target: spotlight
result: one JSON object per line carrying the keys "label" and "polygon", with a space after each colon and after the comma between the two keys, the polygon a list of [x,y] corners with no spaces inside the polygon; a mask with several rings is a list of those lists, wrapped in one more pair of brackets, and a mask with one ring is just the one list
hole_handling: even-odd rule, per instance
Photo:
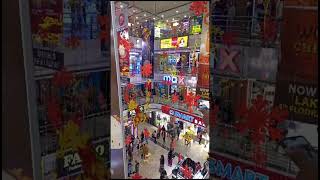
{"label": "spotlight", "polygon": [[138,16],[135,18],[138,19]]}

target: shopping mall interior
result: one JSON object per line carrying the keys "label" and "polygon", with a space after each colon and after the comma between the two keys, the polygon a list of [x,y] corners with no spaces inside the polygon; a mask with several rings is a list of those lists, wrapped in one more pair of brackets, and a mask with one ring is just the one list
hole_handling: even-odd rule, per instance
{"label": "shopping mall interior", "polygon": [[96,0],[20,0],[3,2],[4,25],[3,40],[4,57],[2,71],[3,78],[2,95],[2,136],[2,179],[41,180],[45,179],[72,180],[137,179],[189,179],[268,180],[318,180],[318,0],[225,0],[199,1],[118,1]]}

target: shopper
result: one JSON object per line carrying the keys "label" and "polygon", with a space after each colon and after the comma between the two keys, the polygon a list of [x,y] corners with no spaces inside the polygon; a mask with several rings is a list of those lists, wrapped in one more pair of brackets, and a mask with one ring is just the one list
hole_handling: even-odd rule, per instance
{"label": "shopper", "polygon": [[141,156],[142,161],[144,159],[143,150],[143,146],[145,145],[141,144],[140,150]]}
{"label": "shopper", "polygon": [[177,127],[177,140],[179,140],[179,138],[181,131],[179,127]]}
{"label": "shopper", "polygon": [[168,177],[167,178],[167,174],[166,170],[163,169],[160,174],[160,179],[167,179]]}
{"label": "shopper", "polygon": [[200,162],[197,162],[196,167],[196,171],[197,173],[200,169],[201,171],[201,166]]}
{"label": "shopper", "polygon": [[162,135],[164,136],[166,131],[165,126],[163,124],[161,131],[162,129]]}
{"label": "shopper", "polygon": [[172,166],[173,152],[171,149],[168,153],[168,166],[172,167],[170,166]]}
{"label": "shopper", "polygon": [[166,138],[165,133],[164,131],[163,138],[163,142],[165,145],[165,140]]}
{"label": "shopper", "polygon": [[158,127],[157,138],[160,138],[161,131],[161,127],[159,123]]}
{"label": "shopper", "polygon": [[129,161],[128,166],[128,176],[129,178],[132,173],[132,165],[131,161]]}
{"label": "shopper", "polygon": [[143,144],[144,138],[144,134],[142,130],[141,135],[141,141]]}
{"label": "shopper", "polygon": [[164,164],[165,158],[164,160],[164,155],[161,155],[160,160],[160,165],[159,172],[161,173],[164,169]]}
{"label": "shopper", "polygon": [[199,145],[201,145],[202,137],[202,133],[199,133]]}
{"label": "shopper", "polygon": [[180,152],[178,155],[178,163],[180,163],[183,159],[182,154]]}
{"label": "shopper", "polygon": [[135,167],[135,173],[138,173],[139,175],[139,165],[140,165],[138,161],[136,159],[135,164],[136,162]]}

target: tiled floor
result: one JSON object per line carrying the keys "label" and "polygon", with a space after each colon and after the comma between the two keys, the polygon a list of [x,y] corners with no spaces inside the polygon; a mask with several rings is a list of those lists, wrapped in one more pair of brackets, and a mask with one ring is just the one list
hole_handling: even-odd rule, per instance
{"label": "tiled floor", "polygon": [[[173,169],[177,163],[178,159],[177,157],[174,158],[172,167],[169,168],[167,159],[168,155],[168,151],[159,145],[154,143],[150,139],[148,144],[150,155],[148,159],[144,161],[141,161],[140,155],[135,147],[134,154],[134,160],[138,160],[140,163],[140,167],[139,171],[140,175],[145,178],[152,179],[160,178],[159,168],[160,166],[160,156],[164,154],[165,160],[165,165],[164,167],[170,179],[171,175]],[[209,145],[204,149],[204,145],[200,145],[196,142],[191,143],[191,146],[186,147],[182,138],[180,136],[180,140],[176,144],[175,152],[180,153],[184,156],[190,157],[192,159],[196,162],[200,161],[201,165],[206,161],[208,155]],[[140,123],[138,129],[139,135],[143,129],[146,128],[152,133],[157,128],[147,123]],[[165,145],[169,148],[170,139],[166,137],[166,141]],[[163,142],[162,138],[159,138],[160,143],[164,143]],[[135,163],[132,164],[135,165]]]}

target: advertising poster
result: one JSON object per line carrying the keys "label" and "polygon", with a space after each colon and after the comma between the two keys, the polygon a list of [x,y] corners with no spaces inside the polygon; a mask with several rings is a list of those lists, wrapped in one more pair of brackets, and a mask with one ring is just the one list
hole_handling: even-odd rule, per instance
{"label": "advertising poster", "polygon": [[244,55],[245,48],[241,46],[235,46],[229,47],[229,48],[222,45],[217,45],[217,58],[214,59],[214,68],[213,72],[216,74],[229,76],[233,76],[240,77],[245,75],[247,67],[246,66],[246,58]]}
{"label": "advertising poster", "polygon": [[[149,63],[154,67],[154,30],[154,22],[152,21],[150,22],[148,22],[144,23],[143,27],[142,38],[143,43],[142,44],[142,64],[144,65]],[[152,68],[152,73],[150,77],[151,79],[153,76],[154,68]]]}
{"label": "advertising poster", "polygon": [[283,17],[284,20],[282,30],[283,28],[283,32],[281,38],[281,52],[282,58],[279,68],[279,79],[286,79],[304,81],[304,80],[313,81],[317,81],[318,77],[318,57],[317,53],[318,49],[318,10],[306,10],[294,8],[284,8]]}
{"label": "advertising poster", "polygon": [[63,31],[62,27],[63,25],[63,2],[58,0],[49,1],[37,0],[30,0],[31,18],[31,29],[33,46],[34,64],[35,66],[42,67],[48,69],[57,69],[61,68],[64,64],[64,56],[62,52],[57,49],[61,46]]}
{"label": "advertising poster", "polygon": [[160,47],[161,49],[178,48],[187,48],[188,46],[188,36],[183,36],[181,37],[173,37],[168,39],[164,39],[160,40]]}
{"label": "advertising poster", "polygon": [[[210,55],[210,47],[209,24],[209,13],[205,13],[207,14],[203,14],[202,28],[201,39],[200,52],[199,56],[198,71],[198,79],[197,86],[203,88],[209,89],[210,75],[209,59]],[[207,3],[207,8],[209,5],[207,1]]]}
{"label": "advertising poster", "polygon": [[288,109],[289,113],[289,118],[295,121],[298,121],[306,123],[317,124],[318,122],[318,85],[314,84],[300,83],[292,81],[278,80],[276,87],[276,91],[275,104],[283,107]]}
{"label": "advertising poster", "polygon": [[129,69],[130,64],[130,60],[129,49],[128,50],[129,44],[128,45],[129,41],[128,20],[128,16],[127,12],[129,11],[125,8],[124,9],[118,8],[115,13],[116,15],[115,20],[116,24],[115,28],[116,27],[118,42],[118,50],[119,56],[120,72],[122,76],[129,76],[129,75],[130,67]]}
{"label": "advertising poster", "polygon": [[276,81],[276,77],[278,64],[278,56],[276,50],[272,48],[255,48],[247,47],[249,48],[245,48],[244,55],[247,59],[247,70],[246,77],[249,78],[260,80],[275,82]]}

